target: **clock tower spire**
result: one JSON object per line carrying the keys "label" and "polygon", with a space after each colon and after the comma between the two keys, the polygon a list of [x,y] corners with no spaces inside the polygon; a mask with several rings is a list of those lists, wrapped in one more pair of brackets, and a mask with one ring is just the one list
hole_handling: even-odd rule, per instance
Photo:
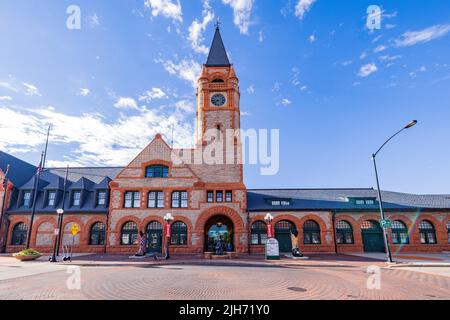
{"label": "clock tower spire", "polygon": [[205,135],[215,129],[219,136],[225,137],[227,130],[236,130],[240,129],[240,100],[239,81],[236,75],[234,68],[229,59],[224,45],[220,31],[220,24],[217,22],[214,36],[207,60],[203,66],[201,74],[198,81],[197,92],[197,114],[196,141],[198,145],[206,145],[208,140]]}

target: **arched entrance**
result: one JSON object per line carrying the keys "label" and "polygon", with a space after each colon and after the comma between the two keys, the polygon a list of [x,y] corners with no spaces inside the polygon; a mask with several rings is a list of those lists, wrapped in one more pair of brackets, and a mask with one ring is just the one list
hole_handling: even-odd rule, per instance
{"label": "arched entrance", "polygon": [[383,235],[383,231],[378,221],[372,220],[368,220],[361,223],[362,237],[364,252],[385,252],[384,240]]}
{"label": "arched entrance", "polygon": [[222,240],[224,248],[223,247],[224,252],[229,251],[234,251],[234,226],[232,220],[226,216],[222,215],[217,215],[212,217],[206,222],[205,226],[204,235],[205,233],[204,250],[207,252],[215,252],[215,245],[219,239]]}
{"label": "arched entrance", "polygon": [[290,221],[286,220],[278,221],[275,225],[275,238],[278,240],[279,244],[279,248],[280,252],[290,252],[292,251],[291,230],[295,230],[296,228],[294,224]]}

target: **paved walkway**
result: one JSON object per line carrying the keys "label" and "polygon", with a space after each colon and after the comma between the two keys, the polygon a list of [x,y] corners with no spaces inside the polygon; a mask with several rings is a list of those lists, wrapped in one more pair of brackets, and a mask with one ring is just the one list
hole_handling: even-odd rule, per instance
{"label": "paved walkway", "polygon": [[[211,261],[196,258],[176,257],[169,261],[155,261],[148,259],[133,262],[125,256],[78,256],[72,264],[51,264],[47,262],[23,263],[14,262],[11,258],[0,257],[1,271],[8,270],[8,266],[19,264],[24,275],[0,280],[0,299],[189,299],[317,299],[450,299],[450,278],[418,272],[412,272],[403,268],[389,269],[382,268],[380,275],[381,290],[370,290],[367,285],[369,279],[375,276],[367,273],[367,266],[383,267],[385,262],[359,257],[340,255],[315,255],[309,260],[298,261],[285,259],[273,262],[267,262],[255,257],[237,260]],[[67,273],[67,265],[79,266],[81,290],[70,290],[67,284],[73,284],[75,272]],[[6,273],[14,273],[10,270]]]}

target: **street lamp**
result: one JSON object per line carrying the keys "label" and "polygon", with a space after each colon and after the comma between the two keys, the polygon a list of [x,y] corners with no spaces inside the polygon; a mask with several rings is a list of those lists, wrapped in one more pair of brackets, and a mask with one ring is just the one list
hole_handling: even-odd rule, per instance
{"label": "street lamp", "polygon": [[[377,188],[379,200],[379,205],[380,211],[381,221],[385,220],[384,210],[383,208],[382,197],[379,180],[377,166],[376,161],[376,157],[386,144],[399,134],[405,130],[411,128],[418,123],[417,119],[410,122],[400,130],[393,135],[387,140],[383,144],[372,156],[377,184]],[[383,226],[383,237],[387,255],[388,262],[391,263],[393,262],[392,257],[385,226]]]}
{"label": "street lamp", "polygon": [[55,234],[55,238],[53,252],[50,262],[57,262],[56,256],[57,254],[57,250],[59,246],[59,240],[61,236],[61,227],[62,217],[64,213],[64,209],[60,208],[56,210],[56,211],[58,215],[58,222],[57,227],[54,232]]}
{"label": "street lamp", "polygon": [[264,219],[266,221],[267,225],[267,238],[269,238],[270,239],[274,237],[273,229],[271,224],[274,218],[273,217],[271,214],[272,213],[267,213]]}
{"label": "street lamp", "polygon": [[171,223],[174,219],[174,218],[171,213],[167,213],[164,217],[164,219],[166,222],[166,230],[165,235],[167,239],[166,246],[166,254],[165,258],[166,260],[170,259],[169,249],[171,236]]}

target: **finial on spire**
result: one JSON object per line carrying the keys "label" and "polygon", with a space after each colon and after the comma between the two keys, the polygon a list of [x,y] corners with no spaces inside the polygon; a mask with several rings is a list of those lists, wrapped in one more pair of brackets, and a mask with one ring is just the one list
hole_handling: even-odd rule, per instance
{"label": "finial on spire", "polygon": [[221,21],[220,23],[220,19],[218,16],[216,23],[215,24],[216,30],[219,30],[220,29]]}

